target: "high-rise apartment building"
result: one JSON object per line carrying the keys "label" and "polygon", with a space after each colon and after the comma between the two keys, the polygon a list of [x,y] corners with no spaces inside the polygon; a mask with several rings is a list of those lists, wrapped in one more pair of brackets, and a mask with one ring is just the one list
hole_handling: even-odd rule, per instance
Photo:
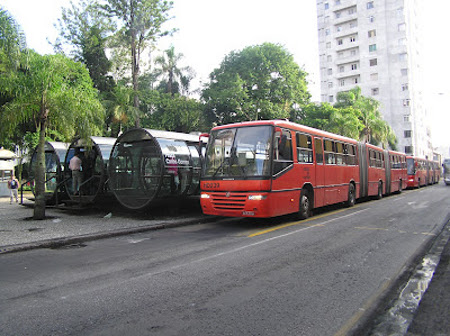
{"label": "high-rise apartment building", "polygon": [[356,86],[361,88],[362,95],[376,99],[380,102],[380,110],[384,118],[394,130],[398,140],[398,150],[415,156],[432,158],[432,148],[429,122],[424,104],[422,71],[420,23],[420,6],[424,0],[317,0],[317,7],[321,84],[321,100],[332,104],[336,102],[337,93],[350,90]]}

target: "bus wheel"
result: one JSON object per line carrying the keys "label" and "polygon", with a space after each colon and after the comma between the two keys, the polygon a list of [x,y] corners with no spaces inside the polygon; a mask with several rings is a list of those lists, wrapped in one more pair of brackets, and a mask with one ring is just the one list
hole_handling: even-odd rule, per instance
{"label": "bus wheel", "polygon": [[298,215],[300,219],[307,219],[311,214],[311,202],[310,195],[307,190],[302,190],[301,193],[300,198],[299,211]]}
{"label": "bus wheel", "polygon": [[356,200],[355,189],[354,185],[351,182],[349,185],[348,195],[348,199],[346,203],[347,208],[348,207],[351,207],[355,205]]}
{"label": "bus wheel", "polygon": [[382,188],[383,186],[382,182],[379,182],[378,185],[378,192],[376,198],[377,200],[378,198],[378,200],[382,198],[383,194],[383,190]]}

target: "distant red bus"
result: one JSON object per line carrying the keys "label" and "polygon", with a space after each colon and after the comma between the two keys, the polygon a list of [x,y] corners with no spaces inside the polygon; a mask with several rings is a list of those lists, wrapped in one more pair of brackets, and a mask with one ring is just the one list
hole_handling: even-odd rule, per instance
{"label": "distant red bus", "polygon": [[420,187],[439,182],[440,178],[441,171],[440,166],[438,162],[432,161],[426,159],[409,156],[407,158],[408,188],[420,188]]}
{"label": "distant red bus", "polygon": [[201,183],[201,204],[204,214],[238,217],[273,217],[298,212],[300,219],[310,216],[313,208],[344,202],[349,206],[354,205],[356,199],[371,196],[379,198],[384,194],[402,190],[406,185],[406,158],[404,154],[389,151],[345,137],[282,120],[248,122],[215,127],[211,131],[206,154],[204,170]]}

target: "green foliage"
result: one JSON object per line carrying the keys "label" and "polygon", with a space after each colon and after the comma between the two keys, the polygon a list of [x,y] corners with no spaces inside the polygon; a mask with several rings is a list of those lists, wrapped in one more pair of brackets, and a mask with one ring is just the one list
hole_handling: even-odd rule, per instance
{"label": "green foliage", "polygon": [[393,131],[386,121],[384,121],[379,110],[379,102],[373,98],[361,96],[361,89],[356,87],[348,92],[342,92],[338,94],[335,107],[342,108],[351,107],[360,112],[358,117],[362,125],[359,135],[359,139],[365,142],[369,142],[375,145],[380,145],[384,147],[390,147],[395,150],[397,141]]}
{"label": "green foliage", "polygon": [[169,93],[159,93],[156,91],[151,91],[142,97],[142,105],[148,108],[151,113],[147,113],[145,117],[142,120],[143,127],[188,133],[205,129],[202,116],[203,110],[203,104],[197,100],[188,98],[177,94],[173,95]]}
{"label": "green foliage", "polygon": [[122,83],[119,83],[108,96],[108,98],[103,100],[103,104],[106,110],[106,124],[107,132],[112,137],[117,137],[121,131],[133,125],[136,117],[139,113],[133,106],[133,101],[134,93],[132,88]]}
{"label": "green foliage", "polygon": [[109,21],[100,15],[98,2],[94,0],[82,0],[76,5],[72,2],[70,8],[63,8],[61,19],[58,19],[59,37],[54,46],[57,52],[63,52],[68,49],[68,53],[76,60],[85,64],[89,70],[90,75],[94,83],[94,87],[101,92],[107,92],[113,90],[114,82],[109,73],[112,63],[107,57],[105,51],[107,42],[107,38],[111,33],[112,27]]}
{"label": "green foliage", "polygon": [[0,74],[2,74],[15,70],[19,67],[22,52],[26,49],[26,39],[24,34],[17,22],[15,20],[7,11],[0,7]]}
{"label": "green foliage", "polygon": [[267,43],[257,46],[248,47],[238,52],[232,52],[226,56],[219,68],[214,70],[210,75],[210,81],[203,92],[202,96],[206,103],[208,116],[210,121],[219,124],[249,120],[284,118],[289,118],[293,121],[298,121],[301,117],[301,108],[308,103],[310,96],[307,90],[306,73],[294,61],[292,55],[279,45]]}
{"label": "green foliage", "polygon": [[32,122],[38,125],[39,135],[36,169],[36,199],[34,213],[34,219],[43,219],[45,215],[45,156],[44,151],[45,137],[47,129],[57,130],[64,139],[71,139],[76,133],[85,139],[91,135],[100,134],[103,118],[103,108],[97,98],[97,91],[93,87],[93,83],[85,66],[78,62],[73,61],[62,55],[53,55],[43,56],[30,51],[29,56],[28,68],[19,70],[13,84],[15,94],[14,99],[2,106],[0,118],[0,136],[9,136],[15,132],[16,128],[23,123]]}
{"label": "green foliage", "polygon": [[[128,49],[130,58],[128,63],[128,67],[131,71],[134,94],[133,104],[137,112],[139,108],[139,85],[138,80],[140,72],[141,56],[144,50],[148,47],[152,47],[155,42],[161,37],[171,33],[163,29],[164,23],[170,19],[169,12],[173,5],[173,1],[157,0],[107,0],[105,4],[101,7],[105,16],[111,18],[113,23],[117,24],[113,48],[120,53]],[[135,117],[135,125],[140,127],[140,116]]]}
{"label": "green foliage", "polygon": [[30,51],[29,67],[19,72],[14,84],[15,98],[10,102],[4,105],[2,113],[0,126],[3,134],[10,134],[15,131],[17,126],[31,120],[37,125],[45,121],[49,128],[58,130],[64,138],[68,139],[77,134],[86,136],[95,134],[99,134],[103,118],[103,109],[97,98],[97,92],[93,87],[92,81],[87,70],[81,63],[75,62],[61,55],[54,55],[42,56]]}
{"label": "green foliage", "polygon": [[193,78],[193,70],[189,67],[179,67],[178,63],[182,60],[183,54],[175,52],[174,46],[171,46],[169,49],[165,50],[163,54],[155,58],[154,62],[156,67],[154,73],[156,78],[162,78],[158,87],[160,91],[174,95],[175,94],[189,93],[189,87],[190,83]]}

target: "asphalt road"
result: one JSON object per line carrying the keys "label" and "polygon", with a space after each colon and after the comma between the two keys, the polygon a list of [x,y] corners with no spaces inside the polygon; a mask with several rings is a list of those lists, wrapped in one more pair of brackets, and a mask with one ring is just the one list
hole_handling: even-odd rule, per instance
{"label": "asphalt road", "polygon": [[0,335],[322,335],[345,335],[372,313],[385,292],[440,231],[449,212],[449,189],[441,184],[388,197],[381,200],[361,203],[352,208],[328,209],[305,221],[293,221],[289,218],[267,220],[225,219],[213,223],[181,227],[96,241],[70,248],[36,250],[0,256]]}

